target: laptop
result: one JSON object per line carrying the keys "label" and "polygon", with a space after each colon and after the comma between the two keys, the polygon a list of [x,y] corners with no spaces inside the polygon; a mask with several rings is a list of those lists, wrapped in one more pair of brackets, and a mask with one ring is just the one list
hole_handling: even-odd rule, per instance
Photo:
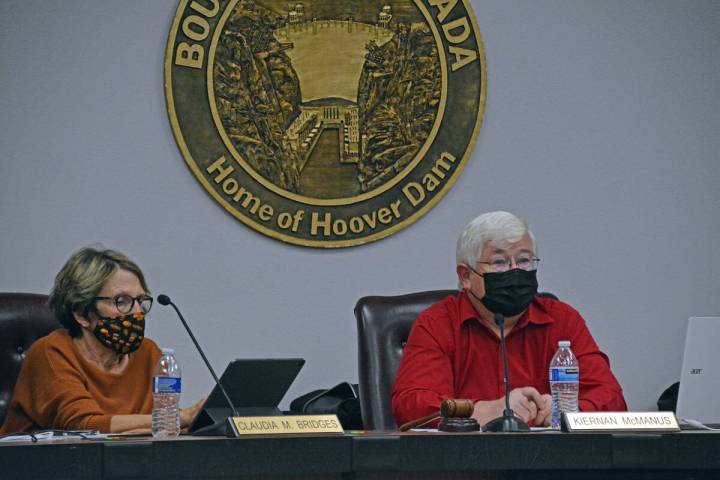
{"label": "laptop", "polygon": [[[236,359],[230,362],[221,376],[220,381],[241,416],[262,416],[281,415],[278,405],[305,363],[303,358],[282,358],[280,359]],[[197,435],[208,435],[224,432],[226,418],[233,413],[219,386],[215,385],[199,413],[189,427],[190,432]]]}
{"label": "laptop", "polygon": [[720,317],[691,317],[688,321],[676,413],[678,420],[693,420],[709,426],[720,426],[720,358],[718,351],[720,344]]}

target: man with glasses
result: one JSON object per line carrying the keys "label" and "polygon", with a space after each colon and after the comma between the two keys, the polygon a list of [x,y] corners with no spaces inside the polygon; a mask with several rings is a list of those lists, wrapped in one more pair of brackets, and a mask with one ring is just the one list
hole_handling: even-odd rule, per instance
{"label": "man with glasses", "polygon": [[[73,255],[57,275],[50,299],[50,306],[63,327],[40,339],[31,347],[23,364],[9,409],[0,434],[5,434],[45,429],[96,430],[103,432],[150,432],[152,403],[152,372],[162,353],[153,341],[144,337],[146,316],[153,304],[142,272],[136,264],[119,251],[84,248]],[[181,410],[181,426],[188,426],[201,407],[202,401],[190,408]]]}
{"label": "man with glasses", "polygon": [[482,214],[467,225],[457,241],[456,268],[461,292],[456,296],[446,298],[422,312],[414,324],[401,360],[392,394],[393,413],[398,425],[439,411],[441,402],[450,398],[471,399],[475,405],[473,417],[482,425],[502,415],[505,405],[500,330],[494,319],[495,313],[504,315],[510,385],[510,408],[524,421],[537,426],[550,424],[551,402],[548,374],[549,365],[560,340],[569,340],[580,365],[579,409],[584,410],[623,411],[627,408],[620,385],[611,372],[608,357],[600,350],[579,313],[570,306],[556,299],[538,296],[536,275],[539,262],[534,237],[522,220],[507,212],[498,211]]}

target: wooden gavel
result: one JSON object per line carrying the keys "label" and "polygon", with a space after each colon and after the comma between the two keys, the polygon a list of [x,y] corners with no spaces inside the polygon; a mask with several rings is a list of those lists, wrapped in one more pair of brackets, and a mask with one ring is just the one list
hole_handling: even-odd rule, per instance
{"label": "wooden gavel", "polygon": [[442,402],[439,413],[426,416],[406,423],[400,426],[399,430],[403,432],[426,424],[441,417],[446,418],[469,418],[472,414],[474,409],[474,405],[472,401],[464,399],[447,399]]}

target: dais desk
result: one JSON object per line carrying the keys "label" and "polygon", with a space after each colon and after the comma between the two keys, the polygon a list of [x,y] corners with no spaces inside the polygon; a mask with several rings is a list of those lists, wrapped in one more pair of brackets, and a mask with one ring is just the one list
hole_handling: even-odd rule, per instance
{"label": "dais desk", "polygon": [[289,437],[269,436],[233,439],[185,437],[173,440],[155,441],[149,438],[106,441],[58,441],[33,444],[24,443],[0,444],[0,478],[46,478],[101,479],[139,478],[158,479],[198,478],[263,478],[372,479],[489,478],[493,479],[636,478],[646,479],[683,478],[720,478],[720,433],[694,431],[669,434],[567,434],[552,432],[517,434],[468,434],[373,432],[361,434],[296,436]]}

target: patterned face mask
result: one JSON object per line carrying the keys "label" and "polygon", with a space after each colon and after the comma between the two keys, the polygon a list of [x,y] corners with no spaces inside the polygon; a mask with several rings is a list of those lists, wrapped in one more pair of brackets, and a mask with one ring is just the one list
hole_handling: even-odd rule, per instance
{"label": "patterned face mask", "polygon": [[105,346],[120,354],[131,353],[138,349],[141,344],[144,337],[145,319],[145,314],[140,312],[130,314],[120,315],[116,317],[104,317],[97,314],[99,320],[93,332],[96,338]]}

